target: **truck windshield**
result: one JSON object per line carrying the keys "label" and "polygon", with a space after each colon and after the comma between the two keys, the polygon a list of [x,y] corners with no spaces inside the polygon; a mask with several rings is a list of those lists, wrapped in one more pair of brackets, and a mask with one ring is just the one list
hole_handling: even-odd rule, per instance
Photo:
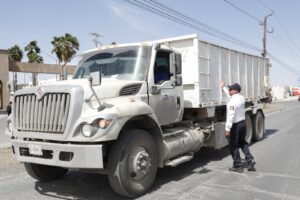
{"label": "truck windshield", "polygon": [[73,78],[75,79],[88,78],[91,72],[101,71],[103,79],[110,78],[108,79],[127,80],[134,80],[141,81],[146,79],[147,69],[149,62],[149,47],[137,47],[124,47],[102,50],[95,53],[85,55],[79,63]]}

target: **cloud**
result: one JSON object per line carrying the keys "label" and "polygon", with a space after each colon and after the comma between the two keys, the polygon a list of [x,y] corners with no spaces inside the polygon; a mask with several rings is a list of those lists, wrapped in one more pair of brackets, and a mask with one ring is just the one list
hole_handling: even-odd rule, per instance
{"label": "cloud", "polygon": [[126,5],[126,3],[121,3],[109,1],[107,1],[107,5],[112,11],[114,16],[119,18],[129,25],[129,26],[137,31],[148,34],[157,37],[161,36],[155,31],[158,27],[157,22],[156,24],[152,21],[147,19],[145,12],[137,8],[133,8]]}

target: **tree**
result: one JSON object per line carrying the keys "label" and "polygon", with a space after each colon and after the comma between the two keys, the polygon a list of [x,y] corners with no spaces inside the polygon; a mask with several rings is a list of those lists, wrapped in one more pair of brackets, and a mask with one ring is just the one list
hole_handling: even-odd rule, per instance
{"label": "tree", "polygon": [[32,41],[23,49],[27,52],[28,62],[31,63],[43,63],[43,57],[39,55],[40,51],[40,49],[37,44],[37,41]]}
{"label": "tree", "polygon": [[[67,33],[63,36],[54,36],[52,42],[51,40],[52,47],[53,45],[52,53],[55,53],[58,59],[59,65],[63,62],[64,64],[62,69],[62,73],[65,74],[65,67],[64,67],[67,63],[71,61],[71,60],[76,54],[79,49],[79,43],[77,38],[68,33]],[[66,78],[65,76],[64,79]]]}
{"label": "tree", "polygon": [[[40,49],[37,44],[37,41],[31,41],[24,49],[27,53],[28,62],[31,63],[43,63],[43,57],[39,55],[40,51]],[[33,85],[36,85],[37,81],[37,73],[32,73],[32,81]]]}
{"label": "tree", "polygon": [[[18,45],[14,45],[14,46],[8,49],[9,55],[9,61],[15,61],[20,62],[22,60],[23,56],[23,52]],[[14,91],[16,90],[17,86],[17,73],[15,72],[13,72],[13,77]]]}
{"label": "tree", "polygon": [[14,45],[14,46],[8,49],[9,55],[9,61],[16,61],[20,62],[22,60],[23,56],[23,52],[18,45]]}

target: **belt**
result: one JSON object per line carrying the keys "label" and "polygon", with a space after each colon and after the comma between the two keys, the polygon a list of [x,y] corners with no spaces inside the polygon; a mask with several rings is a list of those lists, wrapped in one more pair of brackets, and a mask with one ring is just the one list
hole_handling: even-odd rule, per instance
{"label": "belt", "polygon": [[244,123],[245,121],[246,120],[241,120],[241,121],[233,123],[234,124]]}

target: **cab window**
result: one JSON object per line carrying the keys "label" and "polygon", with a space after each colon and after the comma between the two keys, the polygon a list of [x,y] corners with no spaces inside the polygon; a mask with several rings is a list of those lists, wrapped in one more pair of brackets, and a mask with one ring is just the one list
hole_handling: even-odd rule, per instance
{"label": "cab window", "polygon": [[154,67],[154,83],[157,84],[161,84],[166,81],[170,80],[171,75],[170,72],[170,67],[169,62],[170,52],[161,50],[157,52]]}

